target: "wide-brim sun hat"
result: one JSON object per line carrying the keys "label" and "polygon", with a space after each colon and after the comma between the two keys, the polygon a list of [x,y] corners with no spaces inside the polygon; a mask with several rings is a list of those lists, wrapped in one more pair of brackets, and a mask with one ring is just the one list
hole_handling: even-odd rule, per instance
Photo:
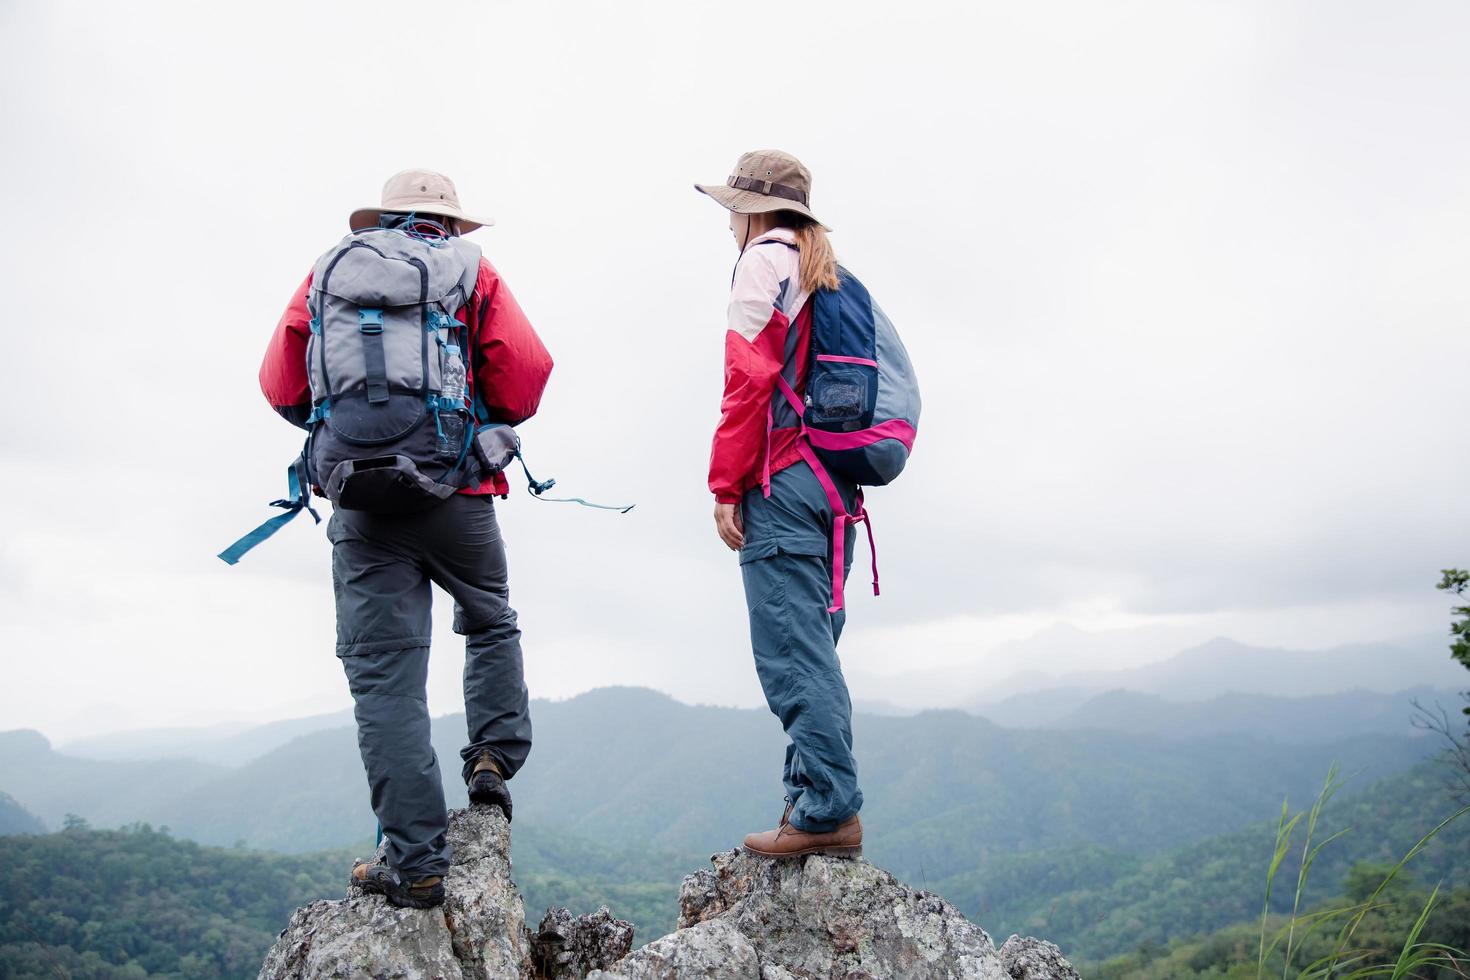
{"label": "wide-brim sun hat", "polygon": [[400,171],[388,179],[383,188],[380,206],[356,209],[349,217],[350,230],[376,227],[383,213],[411,213],[452,218],[457,222],[459,233],[463,234],[478,228],[494,225],[493,219],[468,215],[462,210],[454,183],[449,177],[434,171],[418,169]]}
{"label": "wide-brim sun hat", "polygon": [[826,228],[810,208],[811,173],[795,156],[778,150],[758,150],[742,154],[732,173],[723,185],[694,184],[695,189],[709,196],[728,210],[741,214],[750,214],[789,211],[804,215]]}

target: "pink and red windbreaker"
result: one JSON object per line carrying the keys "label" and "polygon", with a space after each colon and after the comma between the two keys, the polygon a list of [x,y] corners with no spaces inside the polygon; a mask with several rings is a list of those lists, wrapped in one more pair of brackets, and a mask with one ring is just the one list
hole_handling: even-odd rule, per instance
{"label": "pink and red windbreaker", "polygon": [[[553,366],[552,358],[519,305],[490,262],[482,257],[476,285],[469,302],[456,316],[469,327],[476,371],[470,382],[475,396],[484,404],[493,421],[515,425],[535,415]],[[310,273],[293,296],[270,341],[259,372],[261,390],[274,409],[293,424],[304,425],[312,409],[306,362],[310,315],[306,304],[312,278]],[[493,480],[482,483],[478,490],[464,489],[461,493],[492,493],[503,496],[509,492],[504,474],[496,474]]]}
{"label": "pink and red windbreaker", "polygon": [[784,374],[796,393],[805,392],[810,336],[811,311],[808,294],[801,288],[795,236],[789,229],[777,228],[749,243],[737,263],[732,284],[725,344],[725,381],[720,420],[713,438],[708,485],[720,503],[738,503],[744,493],[802,458],[797,447],[801,421],[790,412],[782,419],[773,416],[777,376]]}

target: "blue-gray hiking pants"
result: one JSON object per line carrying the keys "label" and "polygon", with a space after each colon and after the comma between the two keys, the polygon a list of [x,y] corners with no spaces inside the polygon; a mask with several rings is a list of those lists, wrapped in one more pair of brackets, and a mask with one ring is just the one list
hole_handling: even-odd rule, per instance
{"label": "blue-gray hiking pants", "polygon": [[[816,833],[831,831],[862,808],[852,747],[851,702],[835,649],[845,621],[845,612],[828,613],[832,595],[831,540],[834,516],[824,491],[808,465],[803,461],[773,475],[769,499],[756,487],[741,501],[745,540],[740,555],[756,668],[770,709],[780,720],[789,739],[783,775],[787,796],[794,804],[790,820],[798,829]],[[849,566],[856,531],[849,525],[845,530],[844,562]],[[846,505],[851,511],[857,488],[838,485]]]}
{"label": "blue-gray hiking pants", "polygon": [[454,630],[465,637],[464,695],[469,741],[461,752],[466,782],[481,751],[488,751],[507,780],[518,771],[530,751],[531,729],[516,614],[509,604],[507,562],[491,496],[459,494],[426,512],[401,517],[337,509],[329,522],[337,616],[337,647],[355,702],[359,746],[370,789],[372,807],[383,830],[389,864],[409,879],[448,873],[452,851],[445,838],[447,817],[439,764],[431,744],[426,685],[430,638],[431,581],[446,590],[455,601]]}

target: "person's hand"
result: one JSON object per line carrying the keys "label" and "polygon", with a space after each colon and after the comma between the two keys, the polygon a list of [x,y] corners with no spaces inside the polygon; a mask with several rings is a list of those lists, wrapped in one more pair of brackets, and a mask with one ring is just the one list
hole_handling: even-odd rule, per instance
{"label": "person's hand", "polygon": [[743,522],[738,504],[716,503],[714,516],[718,534],[721,539],[731,550],[738,551],[743,543]]}

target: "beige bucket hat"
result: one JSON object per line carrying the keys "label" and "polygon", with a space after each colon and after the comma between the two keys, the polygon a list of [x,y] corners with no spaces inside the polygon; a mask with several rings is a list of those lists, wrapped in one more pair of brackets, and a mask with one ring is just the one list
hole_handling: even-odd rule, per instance
{"label": "beige bucket hat", "polygon": [[740,214],[766,213],[776,211],[794,211],[821,223],[810,209],[811,172],[795,157],[780,150],[759,150],[744,153],[736,163],[734,171],[723,185],[694,185],[697,190],[711,197],[727,209]]}
{"label": "beige bucket hat", "polygon": [[429,170],[411,169],[402,171],[390,177],[383,186],[380,206],[357,209],[351,213],[349,223],[352,230],[376,226],[380,215],[386,212],[409,212],[455,218],[460,234],[495,224],[493,219],[466,215],[461,208],[455,184],[448,176]]}

